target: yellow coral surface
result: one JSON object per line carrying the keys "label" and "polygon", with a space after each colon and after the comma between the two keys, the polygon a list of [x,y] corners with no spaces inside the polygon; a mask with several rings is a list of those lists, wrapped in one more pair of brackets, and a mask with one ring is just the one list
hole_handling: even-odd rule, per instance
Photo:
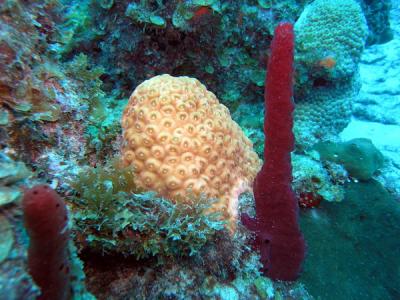
{"label": "yellow coral surface", "polygon": [[240,193],[247,190],[251,190],[253,180],[261,165],[261,161],[253,150],[251,143],[239,127],[231,118],[228,109],[220,103],[214,94],[206,89],[197,79],[186,77],[174,77],[166,74],[151,78],[138,86],[131,96],[123,114],[122,121],[124,142],[122,149],[123,162],[134,167],[136,184],[140,187],[150,190],[156,191],[161,195],[174,201],[183,201],[189,193],[196,195],[203,193],[208,197],[220,199],[214,205],[213,210],[222,212],[226,218],[232,221],[236,219],[237,213],[237,201]]}

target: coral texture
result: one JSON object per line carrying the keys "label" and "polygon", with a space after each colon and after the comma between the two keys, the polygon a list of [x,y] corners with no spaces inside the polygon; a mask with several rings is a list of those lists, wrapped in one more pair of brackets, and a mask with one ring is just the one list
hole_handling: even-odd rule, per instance
{"label": "coral texture", "polygon": [[357,70],[357,65],[360,59],[364,46],[367,34],[366,20],[358,3],[353,0],[340,0],[336,1],[326,0],[317,0],[307,6],[296,23],[295,27],[298,58],[304,63],[310,65],[319,65],[323,68],[333,68],[329,72],[329,77],[334,78],[341,78],[353,75]]}
{"label": "coral texture", "polygon": [[260,161],[253,149],[250,141],[243,133],[238,125],[231,119],[228,109],[220,103],[214,94],[206,89],[197,79],[186,77],[173,77],[169,75],[161,75],[146,81],[137,87],[131,96],[122,118],[122,125],[124,132],[124,144],[122,148],[122,156],[126,165],[132,165],[135,169],[138,186],[157,192],[161,195],[174,200],[183,201],[188,192],[198,195],[203,192],[206,196],[220,199],[212,208],[224,212],[225,216],[233,220],[237,214],[237,199],[240,192],[250,189],[251,184],[260,166]]}
{"label": "coral texture", "polygon": [[292,154],[293,181],[292,186],[299,200],[300,206],[302,201],[309,197],[310,200],[315,199],[324,200],[332,202],[341,202],[344,198],[344,185],[348,178],[348,173],[342,166],[332,162],[322,161],[317,158],[317,153],[313,151],[311,156]]}
{"label": "coral texture", "polygon": [[358,66],[367,36],[367,27],[365,18],[359,4],[353,0],[340,0],[336,1],[316,0],[305,8],[295,25],[296,41],[296,89],[295,99],[296,103],[295,118],[295,134],[298,145],[302,148],[308,148],[318,141],[334,138],[346,127],[350,120],[351,112],[351,104],[360,87],[358,75]]}
{"label": "coral texture", "polygon": [[29,235],[30,239],[28,254],[28,265],[29,271],[35,282],[41,288],[41,295],[37,298],[42,300],[63,299],[68,299],[70,293],[69,282],[69,271],[68,250],[67,246],[69,236],[67,210],[64,202],[55,191],[45,185],[40,185],[26,191],[23,198],[23,208],[25,225]]}
{"label": "coral texture", "polygon": [[335,139],[340,132],[347,126],[350,120],[352,111],[352,103],[357,94],[360,85],[356,78],[345,83],[328,83],[324,86],[315,86],[304,96],[296,98],[296,109],[294,113],[295,124],[294,131],[296,138],[297,144],[303,147],[308,147],[321,140]]}
{"label": "coral texture", "polygon": [[256,231],[256,245],[260,250],[263,270],[271,279],[286,280],[295,280],[298,276],[305,254],[305,243],[298,224],[298,204],[294,193],[291,187],[292,177],[291,152],[294,148],[294,136],[292,130],[294,105],[292,101],[292,93],[294,38],[292,23],[280,23],[276,29],[274,38],[271,47],[271,55],[268,65],[265,94],[265,105],[266,113],[264,125],[265,136],[264,163],[254,182],[254,192],[256,208],[256,219],[251,219],[248,215],[243,215],[243,223],[250,229]]}

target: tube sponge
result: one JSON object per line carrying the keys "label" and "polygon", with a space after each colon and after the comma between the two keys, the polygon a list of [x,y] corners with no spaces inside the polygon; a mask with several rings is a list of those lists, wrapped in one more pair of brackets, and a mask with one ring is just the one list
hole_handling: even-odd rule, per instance
{"label": "tube sponge", "polygon": [[264,131],[266,136],[264,151],[264,163],[254,182],[254,192],[256,211],[256,218],[252,219],[247,215],[242,216],[243,225],[256,232],[256,246],[260,252],[263,271],[267,276],[273,279],[291,281],[298,277],[305,255],[305,242],[298,223],[298,202],[291,187],[292,177],[291,152],[294,148],[294,137],[292,132],[294,104],[292,100],[294,36],[292,23],[281,23],[276,27],[274,37],[271,46],[271,54],[268,66],[265,90],[265,108]]}
{"label": "tube sponge", "polygon": [[70,291],[69,287],[69,266],[67,245],[69,237],[67,210],[64,201],[60,198],[56,192],[46,185],[38,185],[26,191],[22,201],[24,216],[24,221],[30,240],[28,252],[28,266],[29,272],[35,282],[41,289],[41,295],[37,298],[40,300],[59,300],[68,299]]}

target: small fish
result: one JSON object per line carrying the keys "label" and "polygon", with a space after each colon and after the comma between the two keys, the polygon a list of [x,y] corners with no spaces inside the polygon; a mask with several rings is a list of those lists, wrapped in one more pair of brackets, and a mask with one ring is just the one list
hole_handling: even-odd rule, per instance
{"label": "small fish", "polygon": [[318,65],[327,69],[331,69],[335,67],[336,65],[336,61],[333,57],[329,56],[323,59],[318,62]]}
{"label": "small fish", "polygon": [[194,11],[193,16],[191,20],[195,22],[196,22],[203,18],[204,17],[212,14],[212,9],[207,6],[202,6],[200,7]]}

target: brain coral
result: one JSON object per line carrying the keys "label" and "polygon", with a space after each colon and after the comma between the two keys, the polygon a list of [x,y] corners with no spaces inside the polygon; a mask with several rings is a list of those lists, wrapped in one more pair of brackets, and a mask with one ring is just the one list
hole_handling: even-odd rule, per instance
{"label": "brain coral", "polygon": [[157,191],[160,195],[175,201],[183,201],[188,192],[199,195],[203,192],[206,196],[220,199],[214,205],[213,210],[221,211],[228,220],[235,220],[237,213],[237,200],[239,192],[250,189],[254,178],[261,165],[261,161],[253,150],[251,142],[243,133],[239,126],[231,119],[229,111],[224,105],[220,104],[216,96],[196,79],[187,77],[174,77],[165,74],[151,78],[138,86],[131,96],[123,114],[122,121],[124,142],[122,148],[122,155],[124,164],[134,166],[136,184],[144,189]]}
{"label": "brain coral", "polygon": [[296,23],[295,26],[297,59],[306,65],[309,70],[315,71],[315,66],[320,66],[321,68],[330,69],[328,75],[332,78],[341,78],[351,76],[357,71],[357,67],[366,39],[368,32],[365,18],[359,4],[353,0],[316,0],[307,6]]}

